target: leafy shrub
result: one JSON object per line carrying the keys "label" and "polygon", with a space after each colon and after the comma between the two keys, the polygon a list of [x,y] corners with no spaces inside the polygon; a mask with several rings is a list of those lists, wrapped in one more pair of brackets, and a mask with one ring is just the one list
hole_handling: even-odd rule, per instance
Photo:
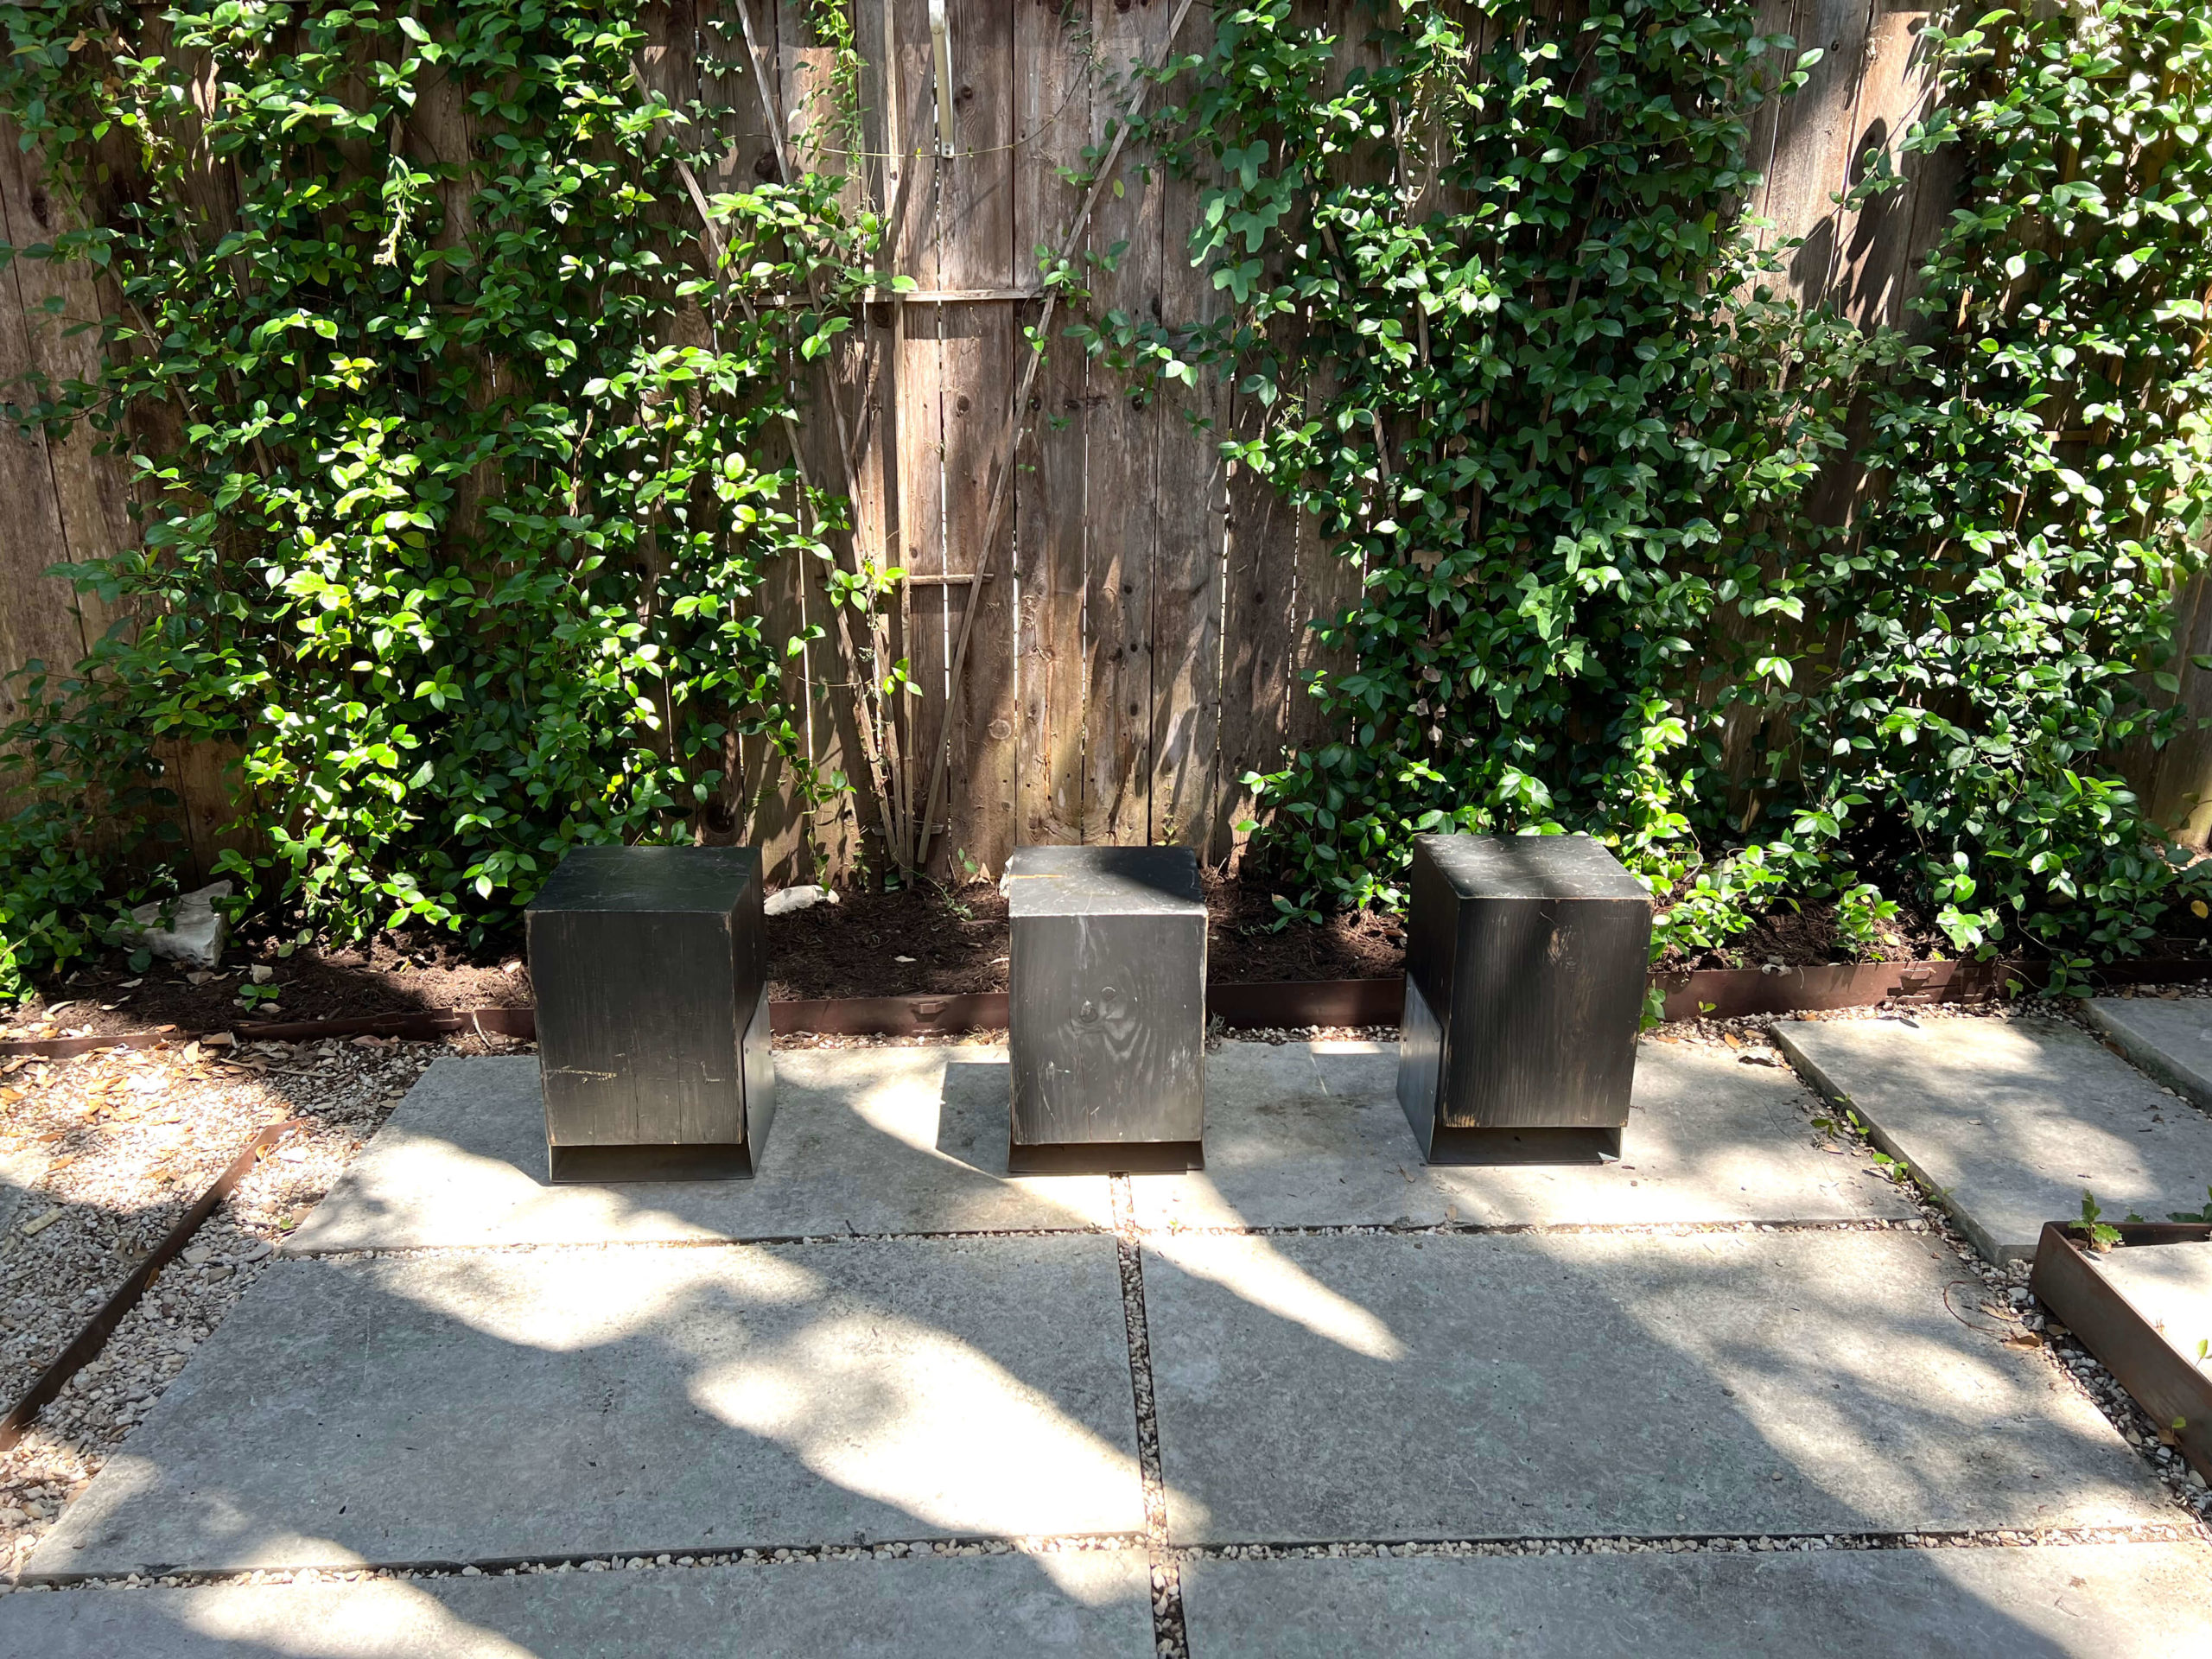
{"label": "leafy shrub", "polygon": [[[1662,900],[1658,948],[1717,945],[1773,902],[1836,898],[1848,943],[1861,944],[1899,898],[1934,912],[1957,949],[2027,944],[2070,957],[2137,952],[2178,895],[2201,893],[2113,769],[2118,750],[2172,735],[2170,601],[2202,561],[2193,540],[2206,505],[2202,296],[2210,289],[2204,3],[1999,11],[1955,38],[1929,31],[1951,93],[1907,146],[1965,158],[1967,201],[1920,272],[1915,327],[1866,331],[1778,295],[1778,257],[1742,215],[1759,106],[1795,89],[1810,57],[1758,32],[1753,7],[1692,0],[1609,0],[1577,16],[1523,0],[1407,4],[1373,35],[1371,67],[1274,0],[1224,10],[1212,50],[1180,66],[1192,89],[1149,124],[1164,162],[1211,186],[1191,251],[1232,303],[1220,323],[1105,317],[1078,330],[1093,353],[1154,379],[1222,366],[1256,416],[1223,441],[1224,455],[1267,476],[1362,573],[1357,600],[1316,627],[1338,659],[1309,683],[1338,737],[1249,778],[1268,820],[1256,850],[1298,897],[1290,908],[1398,901],[1409,836],[1431,830],[1592,831],[1611,842]],[[1899,183],[1878,168],[1862,201]]]}
{"label": "leafy shrub", "polygon": [[[716,111],[675,108],[639,79],[640,0],[448,0],[410,17],[376,5],[181,0],[166,9],[72,3],[0,7],[11,54],[0,70],[0,105],[41,144],[76,228],[15,257],[89,262],[121,296],[97,384],[31,382],[8,414],[54,433],[88,422],[137,469],[138,544],[67,571],[123,617],[82,664],[30,665],[30,714],[6,734],[24,808],[0,836],[0,928],[17,974],[87,947],[105,924],[74,913],[109,892],[101,873],[119,861],[159,887],[175,814],[172,766],[187,743],[234,754],[243,846],[222,860],[257,900],[343,934],[413,921],[479,931],[502,925],[573,843],[685,837],[703,820],[727,830],[784,768],[803,796],[838,787],[808,772],[784,667],[816,628],[774,637],[756,600],[771,560],[831,561],[844,504],[802,481],[791,454],[795,372],[848,325],[877,226],[839,207],[840,179],[811,173],[709,199],[698,187]],[[836,593],[856,608],[874,604],[882,573],[836,568]],[[747,739],[768,774],[745,777],[738,759]]]}

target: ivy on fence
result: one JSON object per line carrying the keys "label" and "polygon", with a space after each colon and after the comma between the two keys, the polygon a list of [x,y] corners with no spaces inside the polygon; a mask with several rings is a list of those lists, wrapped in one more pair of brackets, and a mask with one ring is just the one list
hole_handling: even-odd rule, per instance
{"label": "ivy on fence", "polygon": [[[158,889],[162,837],[176,836],[170,772],[184,744],[214,744],[237,757],[246,848],[222,856],[263,904],[341,935],[407,922],[497,927],[571,844],[741,829],[765,790],[827,799],[845,780],[814,776],[796,727],[791,660],[821,626],[776,638],[761,618],[762,574],[774,559],[804,559],[849,612],[874,613],[887,574],[837,555],[844,500],[797,469],[795,378],[850,322],[880,226],[842,203],[842,178],[810,172],[709,194],[726,110],[673,104],[639,79],[642,3],[447,0],[410,16],[385,5],[182,0],[164,9],[79,1],[1,7],[0,104],[41,152],[76,228],[5,257],[83,262],[119,304],[103,327],[108,371],[94,384],[30,382],[7,413],[54,434],[87,421],[136,467],[139,543],[67,571],[123,617],[84,664],[33,664],[6,782],[36,797],[0,833],[0,982],[95,942],[118,861]],[[737,70],[746,42],[717,45]]]}
{"label": "ivy on fence", "polygon": [[[1657,949],[1721,945],[1774,903],[1833,905],[1842,938],[1868,947],[1902,899],[1925,908],[1960,950],[2037,946],[2067,958],[2137,952],[2174,906],[2205,893],[2113,771],[2120,746],[2174,733],[2169,617],[2207,507],[2203,299],[2212,289],[2205,51],[2212,5],[2113,3],[2089,13],[1999,10],[1955,36],[1927,34],[1950,93],[1904,148],[1966,158],[1965,204],[1920,272],[1915,327],[1865,330],[1783,296],[1779,257],[1744,215],[1761,105],[1795,89],[1815,55],[1758,31],[1753,7],[1694,0],[1605,0],[1580,13],[1529,0],[1384,5],[1363,41],[1299,23],[1289,0],[1223,9],[1211,50],[1170,67],[1187,92],[1144,124],[1161,162],[1210,185],[1190,252],[1232,304],[1218,323],[1105,315],[1073,330],[1091,352],[1145,381],[1230,373],[1243,414],[1222,453],[1268,478],[1361,573],[1358,599],[1315,626],[1338,660],[1310,678],[1338,737],[1251,777],[1285,910],[1398,901],[1410,836],[1426,830],[1592,831],[1612,843],[1662,901]],[[1861,201],[1900,182],[1878,166]]]}
{"label": "ivy on fence", "polygon": [[[1158,71],[1162,102],[1129,131],[1209,194],[1190,251],[1229,303],[1220,321],[1093,315],[1073,334],[1139,386],[1220,372],[1235,388],[1224,454],[1287,496],[1360,575],[1357,600],[1316,625],[1333,656],[1309,685],[1337,736],[1250,777],[1286,911],[1397,901],[1408,838],[1422,830],[1589,830],[1610,841],[1662,900],[1661,946],[1720,947],[1775,903],[1832,906],[1842,939],[1868,948],[1901,901],[1927,912],[1960,950],[2039,947],[2068,963],[2134,950],[2210,896],[2117,777],[2115,754],[2177,732],[2171,601],[2197,569],[2206,505],[2209,0],[1999,10],[1923,36],[1946,88],[1901,151],[1957,164],[1961,206],[1918,274],[1910,327],[1868,330],[1790,301],[1745,207],[1756,182],[1753,130],[1812,62],[1738,0],[1598,0],[1579,11],[1525,0],[1387,0],[1342,41],[1270,0],[1217,6],[1211,47]],[[645,89],[645,0],[446,0],[421,7],[251,0],[1,4],[0,105],[41,150],[76,229],[0,257],[81,262],[114,299],[100,379],[18,389],[10,415],[54,434],[87,422],[137,468],[138,544],[71,572],[123,617],[85,664],[35,667],[9,761],[31,803],[0,829],[0,984],[99,938],[120,865],[157,888],[174,758],[189,742],[234,753],[256,841],[225,858],[266,903],[317,927],[499,926],[567,845],[740,827],[765,788],[835,799],[850,783],[812,775],[796,734],[790,661],[816,630],[774,638],[757,599],[772,560],[818,569],[845,675],[898,696],[880,601],[891,573],[855,554],[836,485],[798,467],[798,378],[848,326],[881,232],[842,179],[785,167],[779,182],[709,192],[724,111]],[[861,68],[836,0],[815,23],[849,126]],[[1885,162],[1857,188],[1861,203],[1900,187]],[[1079,303],[1080,271],[1057,262],[1047,280]]]}

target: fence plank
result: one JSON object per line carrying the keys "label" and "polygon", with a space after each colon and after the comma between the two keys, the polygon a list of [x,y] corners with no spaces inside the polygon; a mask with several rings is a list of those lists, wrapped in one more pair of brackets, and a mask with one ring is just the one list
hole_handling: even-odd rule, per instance
{"label": "fence plank", "polygon": [[[43,574],[49,566],[69,559],[72,552],[56,474],[57,446],[41,435],[24,437],[10,424],[0,424],[0,501],[5,501],[5,534],[0,534],[0,721],[12,721],[22,712],[22,685],[13,672],[35,659],[59,676],[73,669],[85,653],[86,640],[71,584]],[[54,321],[41,308],[49,288],[42,263],[19,257],[0,270],[0,397],[28,400],[29,390],[17,378],[44,365],[47,358],[33,337]],[[12,124],[0,123],[0,237],[17,246],[44,240],[53,227],[41,219]]]}
{"label": "fence plank", "polygon": [[[1154,650],[1152,608],[1159,531],[1159,406],[1133,404],[1126,386],[1116,382],[1094,388],[1101,394],[1090,404],[1086,462],[1087,492],[1086,563],[1090,690],[1085,714],[1084,841],[1142,843],[1149,834]],[[1117,311],[1144,321],[1160,317],[1162,178],[1146,178],[1141,153],[1125,155],[1118,178],[1122,192],[1101,197],[1088,238],[1090,250],[1103,257],[1121,249],[1116,269],[1094,275],[1091,308],[1096,317]],[[1092,9],[1100,79],[1091,103],[1091,143],[1103,148],[1135,93],[1131,66],[1159,60],[1173,9],[1170,0],[1139,0],[1127,7],[1104,0]]]}
{"label": "fence plank", "polygon": [[1918,211],[1920,194],[1931,184],[1927,158],[1904,155],[1902,143],[1910,126],[1924,114],[1931,92],[1929,72],[1922,42],[1929,12],[1882,10],[1874,16],[1853,124],[1856,135],[1846,158],[1848,178],[1855,182],[1872,175],[1871,155],[1881,155],[1905,182],[1855,212],[1841,214],[1834,302],[1843,313],[1866,326],[1903,326],[1908,277],[1927,245],[1918,238],[1926,226]]}
{"label": "fence plank", "polygon": [[[1084,632],[1087,360],[1080,347],[1059,336],[1067,319],[1058,315],[1035,382],[1014,487],[1019,600],[1017,774],[1017,841],[1021,844],[1065,845],[1082,839],[1084,722],[1087,678]],[[1037,248],[1058,246],[1080,206],[1081,192],[1059,176],[1058,168],[1077,169],[1090,130],[1090,78],[1088,61],[1077,49],[1076,30],[1052,0],[1014,0],[1018,149],[1014,186],[1014,269],[1024,284],[1038,279]],[[1024,321],[1036,319],[1039,308],[1024,307]]]}
{"label": "fence plank", "polygon": [[[24,319],[29,363],[58,392],[72,383],[97,383],[102,375],[101,320],[120,308],[120,296],[84,263],[19,258],[13,264]],[[131,478],[122,457],[94,453],[101,435],[80,423],[67,433],[47,441],[55,501],[70,558],[80,562],[110,556],[136,541],[127,510]],[[79,216],[49,183],[40,149],[24,151],[10,133],[0,133],[0,171],[4,169],[10,240],[18,245],[47,241],[74,226]],[[81,646],[87,651],[113,619],[96,594],[78,594],[73,601]]]}
{"label": "fence plank", "polygon": [[[990,547],[982,541],[992,482],[1002,445],[1009,392],[1017,381],[1014,307],[1007,302],[941,305],[940,421],[944,445],[946,569],[959,575],[994,572],[991,581],[946,585],[947,623],[956,640],[969,606],[977,610],[959,685],[952,687],[945,798],[944,866],[957,878],[972,864],[988,875],[1001,870],[1014,841],[1014,639],[1012,564],[1004,554],[1014,538],[1014,517],[1001,511]],[[943,245],[938,278],[948,290],[1004,289],[1015,282],[1014,227],[1014,16],[1007,0],[952,0],[947,12],[952,50],[955,158],[941,166],[940,209]]]}
{"label": "fence plank", "polygon": [[[1227,497],[1222,706],[1219,741],[1220,801],[1209,854],[1214,862],[1228,862],[1241,853],[1246,836],[1234,826],[1249,817],[1254,799],[1241,780],[1249,772],[1270,772],[1281,764],[1287,728],[1292,661],[1301,630],[1297,600],[1296,510],[1273,482],[1247,466],[1224,470]],[[1266,421],[1284,412],[1263,410],[1255,399],[1239,397],[1232,409],[1233,429],[1246,442],[1256,436]]]}
{"label": "fence plank", "polygon": [[[901,529],[899,564],[912,575],[937,580],[906,585],[901,602],[905,645],[917,694],[903,700],[902,724],[908,764],[906,789],[917,830],[925,806],[932,756],[925,748],[943,729],[952,639],[943,530],[945,506],[941,393],[944,306],[894,305],[899,522]],[[925,0],[895,0],[900,106],[916,137],[900,220],[894,232],[898,255],[893,269],[925,291],[942,289],[941,163],[938,157],[933,69]],[[945,821],[942,799],[937,821],[938,835]]]}
{"label": "fence plank", "polygon": [[1838,226],[1831,196],[1843,186],[1856,133],[1855,111],[1874,0],[1797,0],[1791,31],[1801,53],[1818,48],[1825,55],[1808,71],[1808,85],[1780,109],[1774,124],[1773,154],[1766,173],[1763,216],[1774,223],[1764,235],[1766,246],[1802,238],[1802,245],[1785,260],[1788,287],[1807,304],[1816,304],[1828,296],[1835,269]]}
{"label": "fence plank", "polygon": [[[1171,385],[1160,401],[1157,496],[1160,522],[1152,613],[1153,670],[1149,836],[1154,842],[1191,846],[1204,854],[1213,844],[1218,806],[1222,691],[1221,635],[1227,486],[1218,448],[1229,420],[1230,391],[1222,377],[1208,372],[1192,389]],[[1194,180],[1170,177],[1163,184],[1162,315],[1169,323],[1211,321],[1225,314],[1226,298],[1188,256],[1189,233],[1201,213],[1205,187]],[[1187,25],[1178,51],[1202,54],[1208,46],[1203,26]],[[1191,94],[1187,79],[1170,87],[1162,101],[1181,103]]]}

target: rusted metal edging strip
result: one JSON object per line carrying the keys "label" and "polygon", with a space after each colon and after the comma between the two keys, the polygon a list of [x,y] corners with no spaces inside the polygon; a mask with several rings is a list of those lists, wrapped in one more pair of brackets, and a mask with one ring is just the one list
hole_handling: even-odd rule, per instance
{"label": "rusted metal edging strip", "polygon": [[21,1440],[44,1407],[56,1398],[68,1381],[97,1357],[124,1317],[137,1304],[159,1272],[181,1252],[217,1206],[291,1129],[306,1126],[308,1120],[290,1117],[262,1128],[232,1162],[172,1226],[170,1230],[66,1348],[60,1352],[0,1421],[0,1452],[13,1446]]}
{"label": "rusted metal edging strip", "polygon": [[[1999,963],[1884,963],[1761,969],[1709,969],[1657,976],[1668,1021],[1789,1014],[1896,1003],[1977,1002],[2004,995],[2008,983],[2037,988],[2046,977],[2039,964]],[[1005,992],[796,1000],[771,1002],[772,1028],[778,1033],[905,1036],[1004,1030],[1009,1021]],[[1399,1022],[1404,981],[1392,978],[1209,984],[1208,1013],[1232,1028],[1375,1026]],[[418,1040],[461,1033],[528,1040],[536,1035],[533,1007],[504,1007],[467,1010],[425,1010],[317,1020],[236,1023],[228,1029],[238,1041],[296,1041],[360,1035]],[[170,1031],[0,1042],[0,1057],[62,1058],[107,1048],[142,1048],[205,1039],[206,1033]],[[2150,959],[2107,965],[2088,977],[2099,987],[2212,980],[2212,959]]]}
{"label": "rusted metal edging strip", "polygon": [[[2053,1222],[2044,1225],[2031,1272],[2031,1290],[2056,1320],[2074,1332],[2161,1429],[2172,1433],[2183,1455],[2198,1473],[2212,1482],[2212,1376],[2189,1362],[2099,1270],[2095,1256],[2076,1243],[2066,1224]],[[2140,1245],[2212,1242],[2212,1223],[2120,1224],[2118,1249]]]}

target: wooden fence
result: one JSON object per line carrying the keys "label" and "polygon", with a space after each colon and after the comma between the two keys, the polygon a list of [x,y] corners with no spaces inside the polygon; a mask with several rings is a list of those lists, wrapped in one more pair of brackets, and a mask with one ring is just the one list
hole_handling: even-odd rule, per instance
{"label": "wooden fence", "polygon": [[[1135,406],[1117,381],[1065,345],[1049,353],[1032,390],[1007,506],[991,524],[990,485],[1039,305],[1034,249],[1062,242],[1082,204],[1062,171],[1079,168],[1128,98],[1127,65],[1180,50],[1197,49],[1211,24],[1207,5],[1141,0],[950,0],[952,134],[938,156],[926,0],[861,0],[863,189],[876,204],[899,202],[896,261],[917,290],[874,315],[840,377],[859,465],[852,481],[860,545],[908,570],[897,623],[921,692],[901,714],[896,782],[916,814],[927,805],[930,741],[944,728],[950,749],[930,862],[995,873],[1015,844],[1077,841],[1180,842],[1226,860],[1249,803],[1237,779],[1320,733],[1300,679],[1322,659],[1306,625],[1344,601],[1357,576],[1255,478],[1231,476],[1189,413],[1233,432],[1248,411],[1217,385]],[[1929,14],[1873,0],[1767,0],[1767,25],[1824,53],[1805,92],[1765,117],[1757,136],[1766,180],[1752,207],[1777,238],[1802,238],[1789,264],[1789,285],[1866,321],[1904,321],[1907,274],[1951,208],[1956,181],[1905,163],[1895,146],[1931,93],[1917,41]],[[123,468],[79,438],[49,445],[0,433],[0,665],[73,660],[107,622],[43,569],[117,547],[130,532]],[[779,145],[827,144],[813,114],[830,67],[803,24],[804,0],[753,0],[750,22],[769,87],[719,72],[743,51],[734,0],[676,0],[655,9],[645,76],[681,103],[699,92],[739,111],[709,190],[774,175]],[[1182,254],[1198,192],[1129,159],[1099,201],[1081,246],[1128,245],[1116,270],[1093,283],[1097,309],[1190,318],[1216,300]],[[55,374],[91,372],[91,335],[65,336],[59,321],[97,317],[101,298],[84,279],[21,258],[0,273],[0,383],[32,365]],[[740,835],[764,843],[780,876],[802,874],[807,835],[841,868],[857,855],[868,798],[820,810],[813,825],[772,779]],[[863,779],[846,677],[826,644],[805,658],[807,739],[816,760]],[[2160,813],[2203,836],[2212,808],[2199,809],[2212,744],[2191,740],[2133,769]],[[0,237],[21,245],[58,229],[38,166],[0,125]],[[179,757],[190,845],[203,857],[225,810],[221,767],[200,754]],[[774,638],[824,619],[822,595],[797,561],[772,573],[763,608]],[[1834,201],[1875,148],[1889,148],[1909,184],[1855,214]],[[1353,42],[1365,29],[1359,0],[1300,0]],[[804,442],[824,477],[845,472],[829,421],[811,422]],[[2184,602],[2190,650],[2212,650],[2212,607],[2193,591]],[[970,638],[957,684],[951,673],[964,626]],[[2183,695],[2212,708],[2201,677]],[[450,142],[468,138],[456,99]]]}

